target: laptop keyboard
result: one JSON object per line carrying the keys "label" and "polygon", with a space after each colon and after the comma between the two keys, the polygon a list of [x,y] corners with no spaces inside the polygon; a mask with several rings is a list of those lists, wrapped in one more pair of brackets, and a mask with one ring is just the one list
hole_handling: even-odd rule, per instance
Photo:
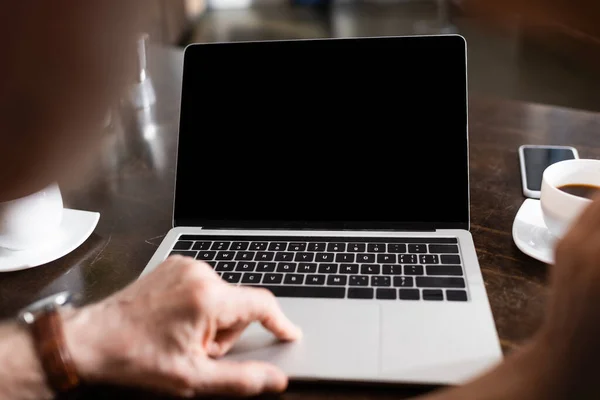
{"label": "laptop keyboard", "polygon": [[232,284],[249,285],[263,287],[280,297],[372,299],[410,301],[468,301],[468,296],[457,238],[350,238],[328,237],[237,237],[190,235],[181,235],[170,253],[188,256],[205,261],[226,281]]}

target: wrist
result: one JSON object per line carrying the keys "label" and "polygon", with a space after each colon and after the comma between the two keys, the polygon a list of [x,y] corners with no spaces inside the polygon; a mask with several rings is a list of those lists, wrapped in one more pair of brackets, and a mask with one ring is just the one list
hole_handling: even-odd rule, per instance
{"label": "wrist", "polygon": [[0,325],[0,365],[0,398],[23,399],[49,399],[53,398],[53,393],[47,382],[45,374],[38,356],[30,333],[27,328],[17,323]]}
{"label": "wrist", "polygon": [[94,322],[93,316],[94,312],[93,306],[77,309],[68,309],[61,312],[63,320],[63,329],[67,348],[75,365],[77,372],[82,380],[86,382],[93,382],[100,373],[104,364],[101,344],[97,338],[102,335],[95,330],[97,326]]}

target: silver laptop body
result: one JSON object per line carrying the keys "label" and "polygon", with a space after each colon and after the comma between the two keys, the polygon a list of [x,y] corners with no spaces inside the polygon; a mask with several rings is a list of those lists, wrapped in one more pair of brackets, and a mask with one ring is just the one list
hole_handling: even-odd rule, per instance
{"label": "silver laptop body", "polygon": [[[265,360],[280,366],[293,380],[403,383],[414,384],[459,384],[483,372],[501,360],[502,354],[469,227],[468,163],[465,41],[460,35],[425,37],[345,39],[193,45],[186,48],[174,218],[174,228],[170,230],[141,275],[149,273],[173,252],[207,260],[229,283],[260,286],[273,290],[286,314],[303,329],[304,339],[295,343],[279,343],[258,324],[250,327],[227,357],[234,360]],[[402,89],[375,107],[370,101],[353,109],[355,102],[342,104],[347,119],[365,110],[381,119],[393,112],[388,122],[400,120],[390,135],[377,136],[377,126],[367,133],[360,124],[372,124],[373,117],[354,117],[359,132],[340,136],[348,140],[319,141],[312,131],[331,132],[340,121],[334,100],[327,109],[303,108],[300,93],[315,80],[321,80],[343,103],[350,95],[363,100],[360,90],[374,91],[400,79]],[[368,64],[359,70],[375,69],[371,74],[349,76],[345,83],[335,78],[344,72],[339,69],[329,73],[290,74],[290,69],[311,64],[313,57],[325,68],[338,62],[347,67],[360,54]],[[278,121],[264,128],[261,123],[242,137],[235,133],[252,123],[252,115],[263,112],[269,120],[287,112],[285,126],[298,125],[299,135],[291,128],[274,140],[260,136],[260,130],[282,126]],[[254,84],[266,89],[268,107],[246,99]],[[292,220],[274,220],[269,213],[272,209],[295,216]],[[305,160],[303,170],[285,159],[296,155]],[[244,63],[253,65],[246,76],[239,76],[232,64],[244,70]],[[265,72],[273,58],[287,64]],[[459,105],[450,111],[430,98]],[[278,106],[293,94],[295,108]],[[312,154],[314,146],[327,148],[327,153]],[[308,120],[320,121],[318,129],[304,124]],[[223,91],[233,103],[224,108]],[[351,138],[358,137],[362,144],[355,146]],[[335,154],[333,163],[322,154]],[[369,151],[367,156],[356,154],[363,148]],[[421,88],[429,93],[421,101]],[[439,124],[448,132],[434,131]],[[430,214],[437,220],[424,223]],[[423,104],[430,104],[431,110],[422,110]],[[372,135],[382,140],[365,141]],[[449,221],[453,212],[461,217]],[[274,78],[277,69],[285,75]],[[247,107],[253,114],[244,114]]]}

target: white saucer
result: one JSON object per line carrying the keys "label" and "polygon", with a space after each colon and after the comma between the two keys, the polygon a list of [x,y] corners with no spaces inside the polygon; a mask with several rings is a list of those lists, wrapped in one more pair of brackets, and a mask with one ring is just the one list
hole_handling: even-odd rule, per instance
{"label": "white saucer", "polygon": [[540,200],[526,199],[519,210],[514,220],[512,233],[515,244],[522,252],[538,260],[548,264],[554,264],[554,247],[556,239],[548,230],[544,222]]}
{"label": "white saucer", "polygon": [[31,268],[48,263],[60,258],[69,253],[78,247],[92,234],[99,220],[100,214],[96,212],[92,212],[69,209],[64,208],[62,220],[58,230],[51,240],[45,242],[39,247],[33,248],[28,250],[16,251],[0,248],[0,272],[16,271]]}

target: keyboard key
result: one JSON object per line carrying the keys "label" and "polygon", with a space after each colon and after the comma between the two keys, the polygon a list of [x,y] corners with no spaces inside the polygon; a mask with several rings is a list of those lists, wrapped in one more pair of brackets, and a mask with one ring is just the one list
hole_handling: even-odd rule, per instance
{"label": "keyboard key", "polygon": [[424,300],[437,301],[443,301],[443,298],[444,299],[442,290],[431,290],[424,289],[422,294]]}
{"label": "keyboard key", "polygon": [[312,262],[314,259],[314,253],[298,252],[295,256],[295,261]]}
{"label": "keyboard key", "polygon": [[216,254],[216,252],[214,251],[202,251],[197,254],[196,259],[203,260],[211,260],[215,258]]}
{"label": "keyboard key", "polygon": [[234,271],[236,263],[237,262],[218,262],[214,270],[224,272],[229,272]]}
{"label": "keyboard key", "polygon": [[308,285],[324,285],[325,283],[326,276],[324,275],[308,275],[305,284]]}
{"label": "keyboard key", "polygon": [[276,263],[272,262],[260,262],[257,267],[256,270],[258,272],[274,272],[276,267]]}
{"label": "keyboard key", "polygon": [[438,264],[439,262],[439,257],[436,255],[427,254],[425,255],[420,255],[419,258],[419,263],[424,264]]}
{"label": "keyboard key", "polygon": [[383,274],[388,275],[402,275],[402,266],[400,265],[384,265],[382,266],[383,270]]}
{"label": "keyboard key", "polygon": [[286,251],[287,249],[287,243],[283,242],[273,242],[272,244],[271,242],[268,248],[269,251]]}
{"label": "keyboard key", "polygon": [[315,263],[300,263],[298,267],[297,272],[302,273],[316,273],[317,271],[317,264]]}
{"label": "keyboard key", "polygon": [[403,255],[398,255],[398,263],[401,264],[413,264],[418,262],[417,259],[417,255],[413,254],[401,254]]}
{"label": "keyboard key", "polygon": [[409,244],[408,247],[408,253],[427,253],[427,245],[425,244]]}
{"label": "keyboard key", "polygon": [[288,286],[269,286],[263,285],[262,287],[269,290],[277,297],[286,297],[309,298],[345,298],[346,289],[342,287],[332,287]]}
{"label": "keyboard key", "polygon": [[303,283],[305,275],[299,274],[286,274],[284,281],[284,284],[300,285]]}
{"label": "keyboard key", "polygon": [[361,254],[357,254],[356,261],[360,263],[375,263],[375,254],[371,254],[363,253]]}
{"label": "keyboard key", "polygon": [[449,278],[443,277],[417,277],[416,282],[418,287],[444,288],[465,288],[465,282],[463,278],[457,278],[453,277]]}
{"label": "keyboard key", "polygon": [[371,279],[371,286],[378,287],[387,287],[391,286],[391,277],[387,276],[372,276]]}
{"label": "keyboard key", "polygon": [[275,256],[275,261],[293,261],[294,257],[294,253],[288,252],[277,252]]}
{"label": "keyboard key", "polygon": [[360,275],[354,275],[350,276],[350,281],[349,285],[352,286],[368,286],[369,284],[369,278],[368,276]]}
{"label": "keyboard key", "polygon": [[341,264],[340,269],[340,273],[345,274],[358,274],[359,272],[359,268],[358,264]]}
{"label": "keyboard key", "polygon": [[337,273],[338,269],[338,265],[336,264],[324,263],[319,265],[318,272],[322,274],[333,274]]}
{"label": "keyboard key", "polygon": [[426,266],[427,275],[438,276],[463,276],[463,271],[461,266],[441,265],[435,265],[433,266]]}
{"label": "keyboard key", "polygon": [[378,265],[361,265],[361,274],[370,274],[368,275],[376,274],[380,274],[381,267]]}
{"label": "keyboard key", "polygon": [[296,272],[297,263],[293,263],[279,262],[277,266],[277,272],[291,273]]}
{"label": "keyboard key", "polygon": [[170,252],[169,256],[176,255],[178,255],[190,257],[196,257],[198,253],[197,251],[176,250],[175,250]]}
{"label": "keyboard key", "polygon": [[211,247],[211,250],[216,250],[221,251],[228,250],[230,246],[231,243],[230,242],[226,242],[216,241],[215,243],[214,241]]}
{"label": "keyboard key", "polygon": [[267,250],[267,246],[269,244],[266,242],[252,242],[250,246],[250,250],[261,251]]}
{"label": "keyboard key", "polygon": [[292,242],[294,243],[289,243],[288,250],[289,251],[294,251],[296,252],[301,251],[305,251],[306,249],[306,243],[302,243]]}
{"label": "keyboard key", "polygon": [[256,266],[256,262],[238,262],[237,266],[235,270],[237,271],[244,272],[250,272],[254,271]]}
{"label": "keyboard key", "polygon": [[407,248],[406,244],[388,244],[388,252],[391,253],[406,253],[407,249]]}
{"label": "keyboard key", "polygon": [[237,283],[240,281],[242,274],[237,272],[225,272],[224,274],[223,272],[222,278],[226,281],[230,283]]}
{"label": "keyboard key", "polygon": [[214,268],[216,266],[217,262],[215,261],[203,261],[205,262],[212,268]]}
{"label": "keyboard key", "polygon": [[195,242],[192,249],[195,250],[209,250],[212,242],[208,241],[202,241],[200,242]]}
{"label": "keyboard key", "polygon": [[239,251],[243,251],[248,249],[249,245],[249,242],[233,242],[231,246],[231,250]]}
{"label": "keyboard key", "polygon": [[346,249],[346,244],[344,243],[329,243],[327,247],[327,250],[331,252],[344,252]]}
{"label": "keyboard key", "polygon": [[432,253],[452,253],[456,254],[459,253],[459,249],[457,245],[442,245],[430,244],[429,247],[429,252]]}
{"label": "keyboard key", "polygon": [[399,289],[399,299],[404,300],[419,300],[420,298],[420,294],[418,289]]}
{"label": "keyboard key", "polygon": [[350,243],[349,245],[348,243],[347,251],[350,252],[365,252],[366,250],[366,246],[365,244],[355,243]]}
{"label": "keyboard key", "polygon": [[347,276],[343,275],[329,275],[327,278],[327,285],[336,286],[345,286],[347,282]]}
{"label": "keyboard key", "polygon": [[317,253],[316,256],[315,261],[320,262],[330,262],[334,261],[334,254],[332,253]]}
{"label": "keyboard key", "polygon": [[263,276],[263,274],[257,273],[245,273],[242,278],[241,282],[243,283],[250,284],[259,284]]}
{"label": "keyboard key", "polygon": [[284,275],[282,274],[277,274],[269,273],[265,275],[263,279],[263,284],[278,284],[282,283]]}
{"label": "keyboard key", "polygon": [[404,274],[407,275],[423,275],[424,271],[423,266],[419,265],[405,265],[404,268]]}
{"label": "keyboard key", "polygon": [[394,289],[377,289],[376,292],[376,297],[377,299],[388,300],[395,300],[396,298],[396,290]]}
{"label": "keyboard key", "polygon": [[255,257],[255,260],[260,261],[272,261],[275,255],[275,253],[271,252],[258,252]]}
{"label": "keyboard key", "polygon": [[374,297],[374,289],[370,288],[349,288],[348,291],[348,298],[353,299],[373,299]]}
{"label": "keyboard key", "polygon": [[395,277],[394,278],[394,286],[397,287],[414,287],[414,277],[397,276]]}
{"label": "keyboard key", "polygon": [[449,301],[467,301],[467,295],[466,291],[460,290],[447,290],[446,293],[446,299]]}
{"label": "keyboard key", "polygon": [[395,264],[396,262],[396,255],[394,254],[378,254],[377,257],[377,262],[381,264]]}
{"label": "keyboard key", "polygon": [[173,250],[190,250],[194,242],[190,241],[179,241],[177,242],[176,242],[173,248]]}
{"label": "keyboard key", "polygon": [[374,244],[368,244],[367,249],[368,252],[373,253],[378,253],[385,252],[385,244],[381,243],[376,243]]}
{"label": "keyboard key", "polygon": [[250,252],[240,251],[239,253],[238,251],[235,257],[235,260],[253,260],[254,257],[256,253],[254,252]]}
{"label": "keyboard key", "polygon": [[215,258],[217,260],[231,260],[234,258],[235,252],[227,251],[222,251],[218,252]]}
{"label": "keyboard key", "polygon": [[326,247],[326,244],[324,243],[309,243],[308,246],[308,251],[315,252],[320,252],[325,251]]}
{"label": "keyboard key", "polygon": [[336,262],[338,262],[353,263],[355,260],[355,255],[351,253],[340,253],[336,254]]}
{"label": "keyboard key", "polygon": [[460,256],[456,255],[441,255],[440,258],[442,264],[461,264],[461,261]]}

